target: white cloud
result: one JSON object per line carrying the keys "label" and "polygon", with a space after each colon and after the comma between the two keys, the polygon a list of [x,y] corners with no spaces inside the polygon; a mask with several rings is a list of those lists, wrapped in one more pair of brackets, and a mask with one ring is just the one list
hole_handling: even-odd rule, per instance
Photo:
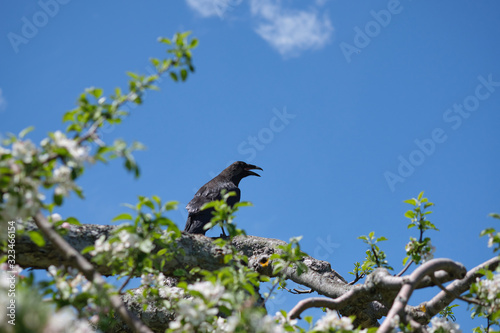
{"label": "white cloud", "polygon": [[318,6],[324,6],[328,0],[317,0],[315,1]]}
{"label": "white cloud", "polygon": [[[253,15],[258,21],[255,32],[259,35],[281,54],[286,57],[297,56],[303,51],[311,49],[319,49],[325,46],[330,39],[334,29],[327,15],[319,15],[317,10],[313,8],[306,10],[283,9],[281,4],[281,0],[249,0],[252,17]],[[231,11],[243,3],[243,0],[186,0],[189,7],[203,17],[210,17],[217,16],[223,19],[225,14]],[[311,3],[311,6],[321,7],[325,4],[327,0],[317,0]]]}
{"label": "white cloud", "polygon": [[0,112],[4,111],[6,109],[7,103],[6,99],[4,98],[2,89],[0,87]]}
{"label": "white cloud", "polygon": [[218,16],[221,18],[223,18],[225,12],[232,9],[234,7],[240,5],[243,0],[186,0],[189,7],[199,14],[204,17]]}
{"label": "white cloud", "polygon": [[329,19],[325,14],[321,18],[315,10],[286,10],[280,7],[280,1],[266,0],[251,0],[251,13],[255,16],[262,20],[255,29],[257,33],[273,47],[284,56],[296,56],[305,50],[322,48],[329,40],[334,29],[333,28]]}

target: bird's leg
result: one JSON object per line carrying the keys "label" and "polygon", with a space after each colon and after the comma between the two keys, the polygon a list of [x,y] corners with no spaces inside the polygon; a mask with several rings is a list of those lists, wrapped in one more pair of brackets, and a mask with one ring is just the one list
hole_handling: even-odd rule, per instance
{"label": "bird's leg", "polygon": [[228,236],[226,235],[222,225],[221,226],[222,234],[220,236],[223,238],[228,238]]}

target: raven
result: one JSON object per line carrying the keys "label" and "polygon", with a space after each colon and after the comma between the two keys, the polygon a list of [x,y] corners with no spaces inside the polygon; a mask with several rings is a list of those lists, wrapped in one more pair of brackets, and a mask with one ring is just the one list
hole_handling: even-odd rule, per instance
{"label": "raven", "polygon": [[[240,161],[236,161],[225,169],[218,175],[200,188],[197,192],[192,200],[187,204],[186,208],[189,213],[184,231],[189,233],[205,235],[206,231],[203,227],[211,221],[213,208],[201,210],[202,206],[209,202],[221,199],[221,190],[225,190],[228,192],[236,192],[236,195],[228,198],[228,202],[231,206],[240,201],[240,190],[238,186],[241,180],[246,177],[251,175],[260,177],[260,175],[250,170],[257,169],[264,171],[259,167]],[[225,232],[222,229],[224,237]]]}

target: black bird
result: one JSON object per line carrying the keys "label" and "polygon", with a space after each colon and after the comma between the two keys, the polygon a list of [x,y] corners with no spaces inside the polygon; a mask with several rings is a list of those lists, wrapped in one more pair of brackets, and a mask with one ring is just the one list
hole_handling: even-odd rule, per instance
{"label": "black bird", "polygon": [[[203,227],[210,221],[213,216],[213,208],[201,210],[202,206],[209,202],[221,199],[221,190],[225,190],[228,192],[236,191],[236,195],[228,198],[228,202],[231,206],[240,201],[240,190],[238,186],[241,180],[246,177],[251,175],[260,177],[260,175],[250,170],[253,169],[264,170],[260,167],[240,161],[236,161],[225,169],[218,175],[200,188],[197,192],[192,200],[187,204],[186,208],[189,213],[184,231],[189,233],[205,235],[206,231]],[[224,237],[225,235],[224,230],[222,230]]]}

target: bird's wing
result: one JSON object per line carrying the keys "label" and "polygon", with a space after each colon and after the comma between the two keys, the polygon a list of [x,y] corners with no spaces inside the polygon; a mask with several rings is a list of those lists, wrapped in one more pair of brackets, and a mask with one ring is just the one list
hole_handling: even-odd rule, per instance
{"label": "bird's wing", "polygon": [[213,182],[213,180],[201,187],[195,195],[193,199],[187,204],[186,208],[189,213],[196,213],[200,211],[203,205],[212,201],[219,200],[221,199],[220,191],[225,188],[228,192],[235,191],[239,202],[240,192],[238,187],[231,183],[227,183]]}

